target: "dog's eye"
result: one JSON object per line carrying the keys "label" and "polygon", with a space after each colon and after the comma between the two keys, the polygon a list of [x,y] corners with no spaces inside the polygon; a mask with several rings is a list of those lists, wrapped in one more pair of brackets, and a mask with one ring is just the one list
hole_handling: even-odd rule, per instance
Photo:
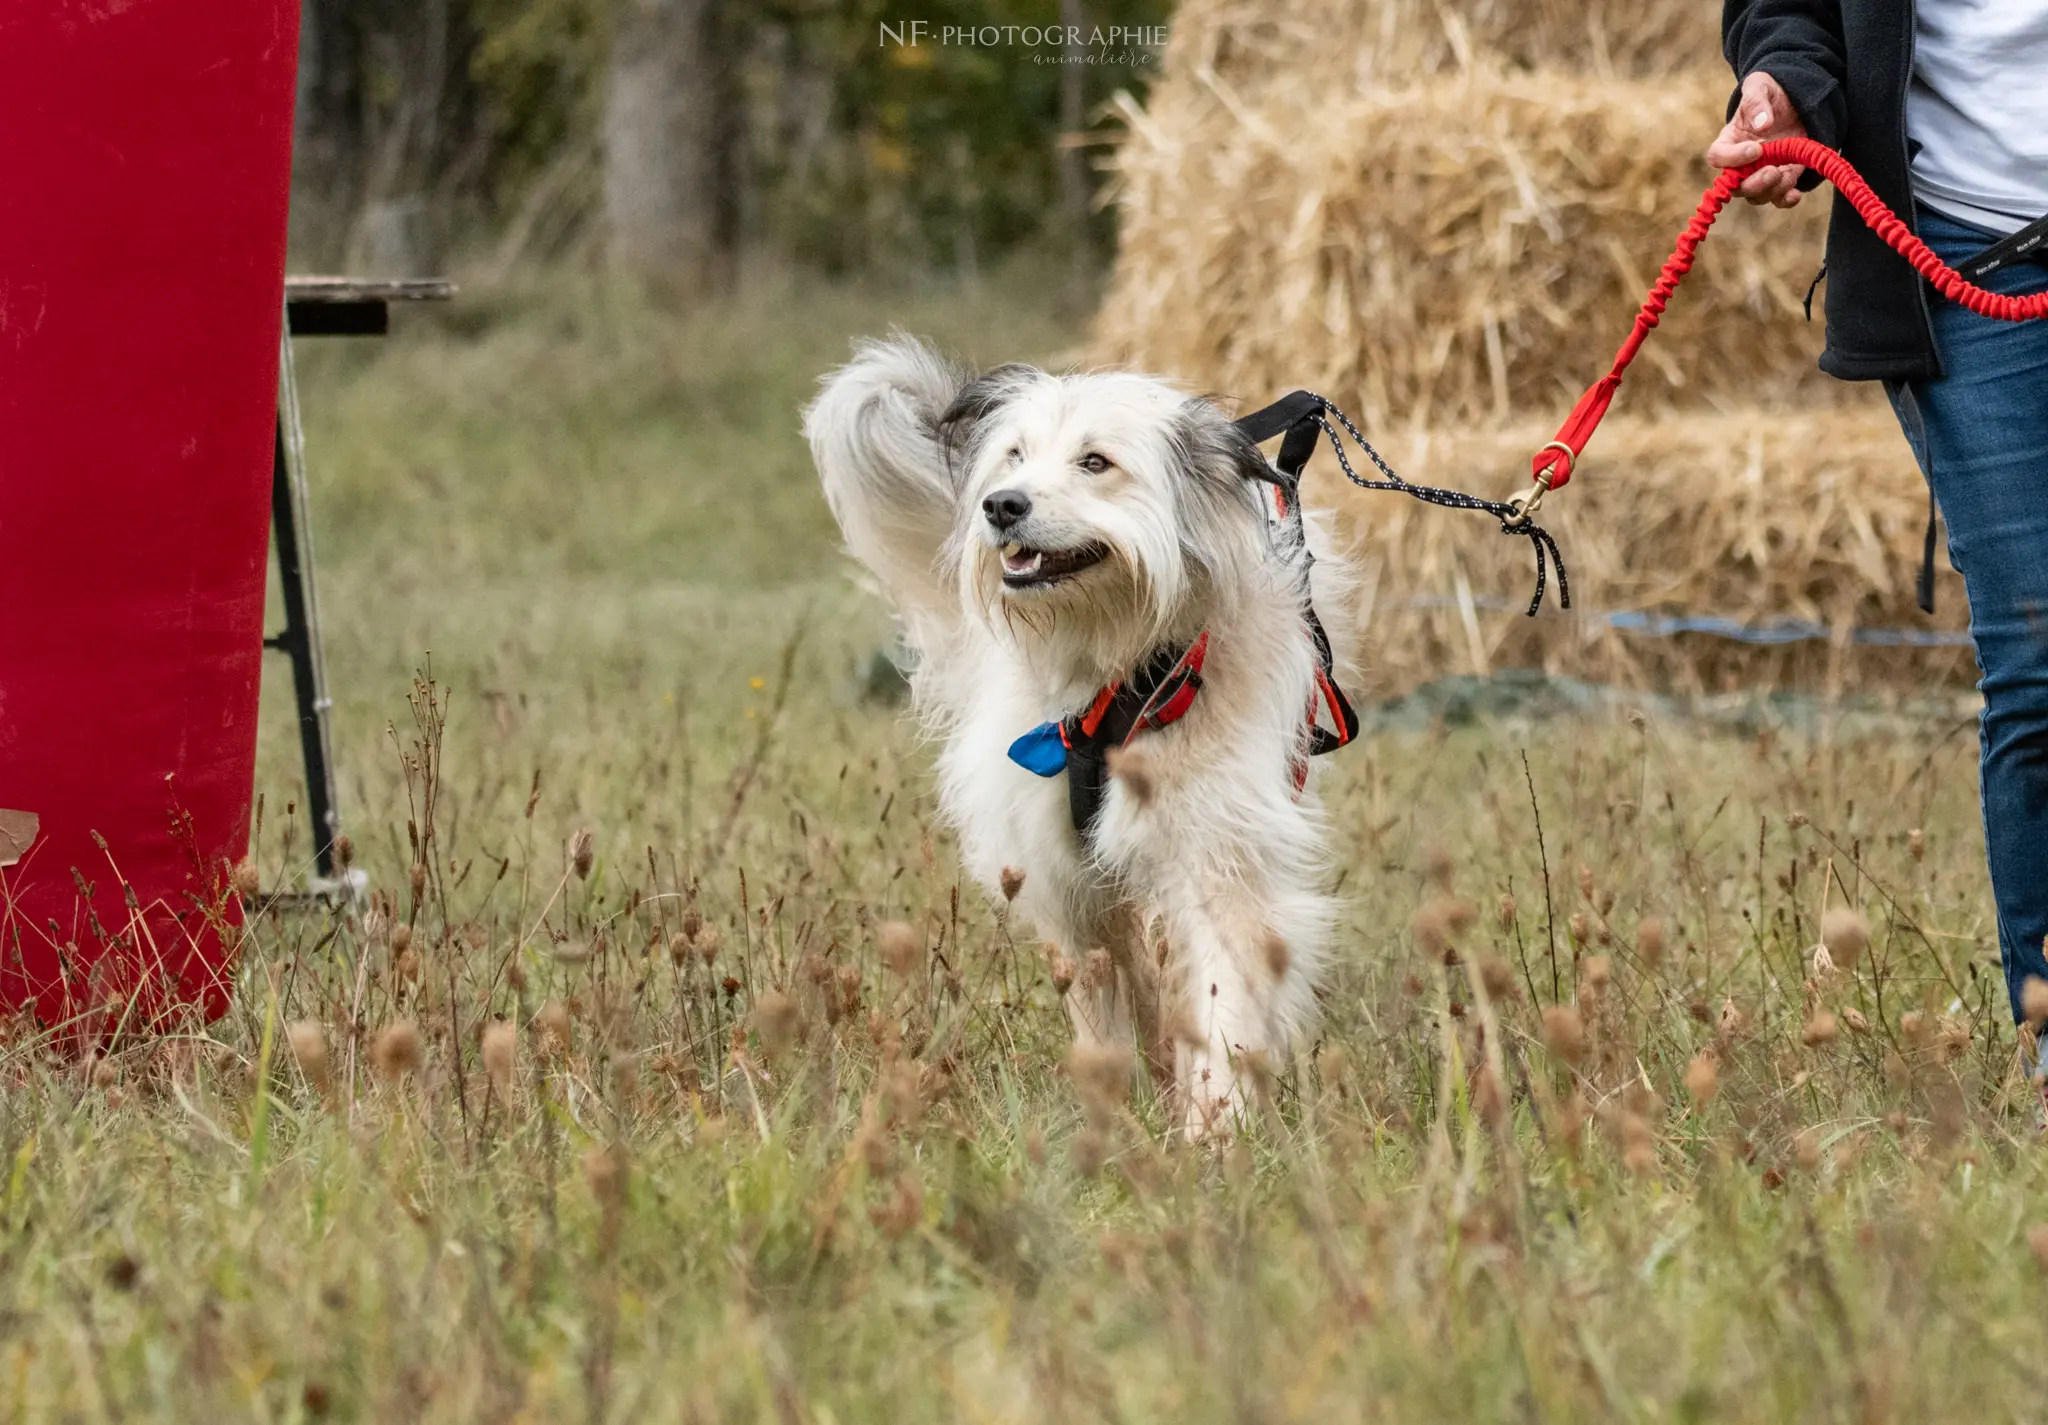
{"label": "dog's eye", "polygon": [[1023,458],[1023,453],[1020,447],[1013,447],[1007,452],[1006,459],[1007,463],[1014,466],[1020,463]]}
{"label": "dog's eye", "polygon": [[1082,469],[1092,474],[1099,474],[1111,468],[1112,463],[1108,458],[1097,452],[1089,452],[1082,457],[1079,463]]}

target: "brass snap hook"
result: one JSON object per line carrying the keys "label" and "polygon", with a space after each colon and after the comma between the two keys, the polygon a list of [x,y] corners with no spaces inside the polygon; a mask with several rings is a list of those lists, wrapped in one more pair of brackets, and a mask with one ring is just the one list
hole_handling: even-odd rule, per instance
{"label": "brass snap hook", "polygon": [[[1507,502],[1514,513],[1502,521],[1509,529],[1526,526],[1540,507],[1544,498],[1556,481],[1557,464],[1553,463],[1537,476],[1529,490],[1513,497]],[[1557,450],[1563,464],[1564,473],[1568,479],[1572,469],[1574,453],[1569,446],[1560,441],[1553,440],[1542,447],[1543,451]]]}

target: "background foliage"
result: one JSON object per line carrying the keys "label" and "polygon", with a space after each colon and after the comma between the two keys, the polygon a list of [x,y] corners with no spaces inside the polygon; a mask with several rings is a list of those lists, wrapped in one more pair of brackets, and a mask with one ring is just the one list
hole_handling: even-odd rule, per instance
{"label": "background foliage", "polygon": [[[733,128],[740,244],[839,272],[870,267],[974,270],[1030,241],[1047,238],[1106,256],[1112,233],[1102,213],[1074,234],[1059,201],[1061,67],[1026,49],[884,45],[880,25],[918,19],[931,27],[1059,24],[1061,0],[775,0],[762,4],[702,0],[712,7],[740,110]],[[308,0],[305,25],[294,236],[302,261],[369,260],[378,241],[372,210],[396,203],[413,215],[415,246],[439,256],[454,248],[494,251],[507,260],[575,251],[600,217],[601,123],[608,59],[625,5],[652,0]],[[1157,54],[1121,50],[1090,55],[1080,70],[1085,117],[1122,88],[1143,91]],[[1170,0],[1089,0],[1079,13],[1089,27],[1163,25]]]}

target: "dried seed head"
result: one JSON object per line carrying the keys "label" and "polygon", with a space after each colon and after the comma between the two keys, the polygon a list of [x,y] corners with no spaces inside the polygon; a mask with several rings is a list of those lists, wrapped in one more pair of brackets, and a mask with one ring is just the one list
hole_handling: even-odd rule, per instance
{"label": "dried seed head", "polygon": [[1852,1006],[1843,1008],[1840,1015],[1843,1024],[1854,1033],[1866,1036],[1870,1031],[1870,1025],[1864,1013]]}
{"label": "dried seed head", "polygon": [[1084,953],[1079,980],[1085,989],[1100,991],[1109,989],[1114,982],[1114,966],[1108,951],[1102,948],[1093,948]]}
{"label": "dried seed head", "polygon": [[1411,933],[1418,949],[1432,959],[1442,958],[1450,948],[1451,932],[1448,922],[1442,913],[1437,901],[1432,900],[1418,909],[1411,920]]}
{"label": "dried seed head", "polygon": [[1590,922],[1585,912],[1573,912],[1568,918],[1568,930],[1570,937],[1575,944],[1584,945],[1590,937]]}
{"label": "dried seed head", "polygon": [[1811,969],[1814,980],[1824,982],[1834,974],[1836,968],[1833,958],[1825,944],[1818,944],[1811,948]]}
{"label": "dried seed head", "polygon": [[417,985],[421,977],[421,959],[416,951],[408,947],[397,957],[393,967],[394,975],[402,984]]}
{"label": "dried seed head", "polygon": [[1501,931],[1510,931],[1514,928],[1517,912],[1517,904],[1514,896],[1510,893],[1504,893],[1500,896],[1497,906],[1497,920]]}
{"label": "dried seed head", "polygon": [[256,900],[260,892],[260,877],[253,857],[244,857],[231,871],[231,885],[234,892],[245,904]]}
{"label": "dried seed head", "polygon": [[2021,995],[2022,1019],[2038,1032],[2048,1021],[2048,982],[2029,974],[2024,980]]}
{"label": "dried seed head", "polygon": [[883,964],[894,976],[908,981],[921,973],[924,967],[925,949],[923,939],[915,927],[902,920],[890,920],[877,927],[876,938]]}
{"label": "dried seed head", "polygon": [[639,1081],[639,1060],[633,1052],[619,1050],[608,1057],[607,1070],[612,1091],[616,1099],[628,1099],[636,1092]]}
{"label": "dried seed head", "polygon": [[1662,962],[1665,945],[1665,930],[1661,918],[1646,915],[1639,920],[1636,938],[1638,956],[1647,967],[1655,968]]}
{"label": "dried seed head", "polygon": [[415,862],[410,868],[409,879],[412,901],[416,905],[424,900],[427,877],[427,870],[424,864]]}
{"label": "dried seed head", "polygon": [[388,1083],[394,1083],[421,1067],[423,1052],[422,1040],[417,1026],[410,1020],[401,1019],[389,1025],[376,1036],[372,1048],[372,1061],[378,1076]]}
{"label": "dried seed head", "polygon": [[515,993],[523,993],[527,987],[528,981],[522,958],[516,952],[507,962],[505,974],[508,985]]}
{"label": "dried seed head", "polygon": [[578,828],[569,841],[569,853],[571,868],[578,879],[587,880],[594,866],[594,834],[589,827]]}
{"label": "dried seed head", "polygon": [[1005,866],[1000,872],[999,881],[1001,892],[1006,902],[1013,902],[1021,891],[1025,883],[1025,873],[1018,868]]}
{"label": "dried seed head", "polygon": [[1805,813],[1796,811],[1789,814],[1787,818],[1787,823],[1790,828],[1796,830],[1806,827],[1809,823],[1809,818]]}
{"label": "dried seed head", "polygon": [[1968,1024],[1960,1018],[1944,1015],[1938,1022],[1937,1046],[1941,1052],[1941,1061],[1945,1063],[1967,1050],[1971,1042],[1971,1032]]}
{"label": "dried seed head", "polygon": [[1588,1115],[1586,1100],[1575,1086],[1551,1116],[1552,1131],[1568,1154],[1576,1153]]}
{"label": "dried seed head", "polygon": [[1105,1044],[1077,1044],[1066,1056],[1066,1066],[1084,1108],[1092,1120],[1112,1114],[1127,1098],[1131,1086],[1132,1058],[1127,1050]]}
{"label": "dried seed head", "polygon": [[704,921],[697,907],[693,903],[683,911],[680,924],[681,936],[687,941],[694,942],[704,926]]}
{"label": "dried seed head", "polygon": [[1924,860],[1926,849],[1924,831],[1920,828],[1916,827],[1909,830],[1907,834],[1907,846],[1910,854],[1916,862]]}
{"label": "dried seed head", "polygon": [[507,1101],[511,1096],[516,1059],[517,1037],[516,1025],[506,1020],[493,1020],[484,1027],[481,1038],[481,1056],[488,1079],[500,1100]]}
{"label": "dried seed head", "polygon": [[1284,980],[1291,969],[1292,955],[1284,939],[1276,934],[1268,933],[1263,940],[1262,949],[1266,966],[1275,980]]}
{"label": "dried seed head", "polygon": [[1449,892],[1455,870],[1455,864],[1448,850],[1439,843],[1431,843],[1423,852],[1420,868],[1425,881],[1442,892]]}
{"label": "dried seed head", "polygon": [[1822,919],[1821,940],[1837,966],[1846,971],[1853,972],[1869,944],[1869,925],[1862,914],[1848,907],[1836,907],[1826,912]]}
{"label": "dried seed head", "polygon": [[1343,1085],[1348,1067],[1348,1054],[1341,1045],[1331,1044],[1324,1047],[1317,1055],[1317,1063],[1323,1084],[1327,1089]]}
{"label": "dried seed head", "polygon": [[1711,1101],[1718,1091],[1718,1066],[1717,1057],[1710,1049],[1699,1053],[1690,1061],[1683,1077],[1683,1083],[1687,1093],[1697,1104],[1703,1105]]}
{"label": "dried seed head", "polygon": [[1811,1172],[1818,1167],[1822,1156],[1823,1138],[1820,1128],[1810,1126],[1800,1130],[1794,1137],[1792,1147],[1794,1160],[1802,1170]]}
{"label": "dried seed head", "polygon": [[1648,1177],[1657,1170],[1657,1157],[1654,1131],[1650,1123],[1640,1115],[1624,1110],[1618,1117],[1617,1134],[1621,1145],[1623,1167],[1638,1177]]}
{"label": "dried seed head", "polygon": [[1504,959],[1495,955],[1486,955],[1479,958],[1477,968],[1480,981],[1489,999],[1497,1003],[1513,998],[1516,988],[1513,970]]}
{"label": "dried seed head", "polygon": [[1122,782],[1139,807],[1150,807],[1157,794],[1156,776],[1148,754],[1140,747],[1111,748],[1106,759],[1106,768],[1110,776]]}
{"label": "dried seed head", "polygon": [[1584,1022],[1576,1008],[1566,1005],[1551,1005],[1544,1008],[1542,1014],[1542,1037],[1547,1048],[1567,1065],[1575,1067],[1583,1060],[1586,1049],[1586,1038]]}
{"label": "dried seed head", "polygon": [[1617,902],[1617,895],[1611,888],[1602,888],[1598,893],[1595,899],[1595,908],[1603,919],[1610,916]]}
{"label": "dried seed head", "polygon": [[584,1155],[582,1164],[585,1178],[594,1199],[608,1212],[617,1210],[624,1202],[627,1177],[627,1166],[623,1148],[612,1145],[593,1148]]}
{"label": "dried seed head", "polygon": [[1717,1026],[1721,1037],[1725,1040],[1733,1037],[1741,1032],[1747,1023],[1746,1016],[1731,998],[1725,998],[1719,1012]]}
{"label": "dried seed head", "polygon": [[777,989],[770,989],[756,999],[750,1018],[765,1050],[771,1055],[778,1055],[786,1051],[796,1042],[801,1026],[799,1008],[788,995]]}
{"label": "dried seed head", "polygon": [[1473,1109],[1483,1124],[1490,1128],[1497,1128],[1506,1120],[1508,1106],[1506,1096],[1499,1077],[1490,1065],[1484,1065],[1474,1078],[1471,1097]]}
{"label": "dried seed head", "polygon": [[297,1020],[286,1025],[287,1044],[302,1075],[315,1091],[323,1095],[327,1092],[330,1080],[329,1052],[323,1025],[311,1020]]}
{"label": "dried seed head", "polygon": [[401,954],[411,945],[412,933],[410,925],[404,922],[397,922],[390,926],[390,943],[393,954]]}
{"label": "dried seed head", "polygon": [[1582,863],[1578,869],[1578,887],[1582,898],[1591,904],[1595,899],[1595,885],[1593,873],[1589,865]]}
{"label": "dried seed head", "polygon": [[692,943],[704,965],[709,966],[714,962],[722,947],[722,932],[716,924],[703,924],[692,938]]}
{"label": "dried seed head", "polygon": [[1604,991],[1612,978],[1612,962],[1606,955],[1593,955],[1585,958],[1581,966],[1581,979],[1585,989],[1596,995]]}
{"label": "dried seed head", "polygon": [[1053,985],[1057,995],[1063,998],[1068,992],[1076,977],[1077,969],[1073,961],[1061,951],[1054,949],[1050,956],[1050,972]]}
{"label": "dried seed head", "polygon": [[689,938],[686,934],[678,933],[669,938],[668,953],[673,964],[679,967],[686,963],[692,948]]}
{"label": "dried seed head", "polygon": [[112,1060],[102,1054],[96,1057],[92,1066],[91,1080],[94,1086],[103,1090],[113,1088],[119,1081],[119,1073]]}
{"label": "dried seed head", "polygon": [[1802,1029],[1801,1042],[1808,1047],[1821,1047],[1833,1042],[1837,1035],[1837,1020],[1833,1013],[1823,1008],[1817,1009]]}
{"label": "dried seed head", "polygon": [[1446,959],[1455,941],[1476,923],[1477,908],[1448,894],[1439,894],[1432,897],[1419,908],[1410,925],[1418,947],[1433,958]]}
{"label": "dried seed head", "polygon": [[1900,1030],[1910,1045],[1915,1048],[1923,1048],[1932,1042],[1935,1030],[1935,1025],[1930,1015],[1923,1011],[1913,1010],[1901,1015]]}
{"label": "dried seed head", "polygon": [[543,1055],[557,1055],[567,1053],[573,1043],[573,1022],[569,1011],[563,1003],[557,1000],[548,1000],[537,1012],[533,1021],[536,1040],[536,1051]]}

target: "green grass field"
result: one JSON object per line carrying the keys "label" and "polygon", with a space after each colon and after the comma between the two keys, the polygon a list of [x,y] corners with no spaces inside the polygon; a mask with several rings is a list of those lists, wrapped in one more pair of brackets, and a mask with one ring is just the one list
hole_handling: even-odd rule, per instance
{"label": "green grass field", "polygon": [[[1326,770],[1349,908],[1319,1043],[1272,1078],[1240,1140],[1190,1149],[1165,1137],[1161,1105],[1116,1073],[1066,1073],[1067,1030],[1042,949],[969,885],[933,816],[928,754],[866,671],[888,620],[849,577],[796,432],[795,408],[852,335],[903,324],[985,359],[1056,355],[1079,335],[1043,314],[1028,274],[973,293],[853,291],[767,278],[687,319],[587,282],[469,296],[381,344],[304,350],[301,361],[344,812],[378,909],[344,919],[270,913],[254,920],[235,1011],[205,1038],[135,1043],[84,1067],[16,1043],[0,1057],[0,1417],[14,1419],[1024,1421],[2031,1419],[2048,1393],[2048,1206],[2027,1088],[2015,1078],[1976,822],[1973,731],[1957,722],[1738,735],[1665,719],[1525,720],[1374,735]],[[308,873],[282,667],[267,685],[258,870],[270,890]],[[1810,956],[1826,909],[1864,914],[1869,948],[1817,975]]]}

